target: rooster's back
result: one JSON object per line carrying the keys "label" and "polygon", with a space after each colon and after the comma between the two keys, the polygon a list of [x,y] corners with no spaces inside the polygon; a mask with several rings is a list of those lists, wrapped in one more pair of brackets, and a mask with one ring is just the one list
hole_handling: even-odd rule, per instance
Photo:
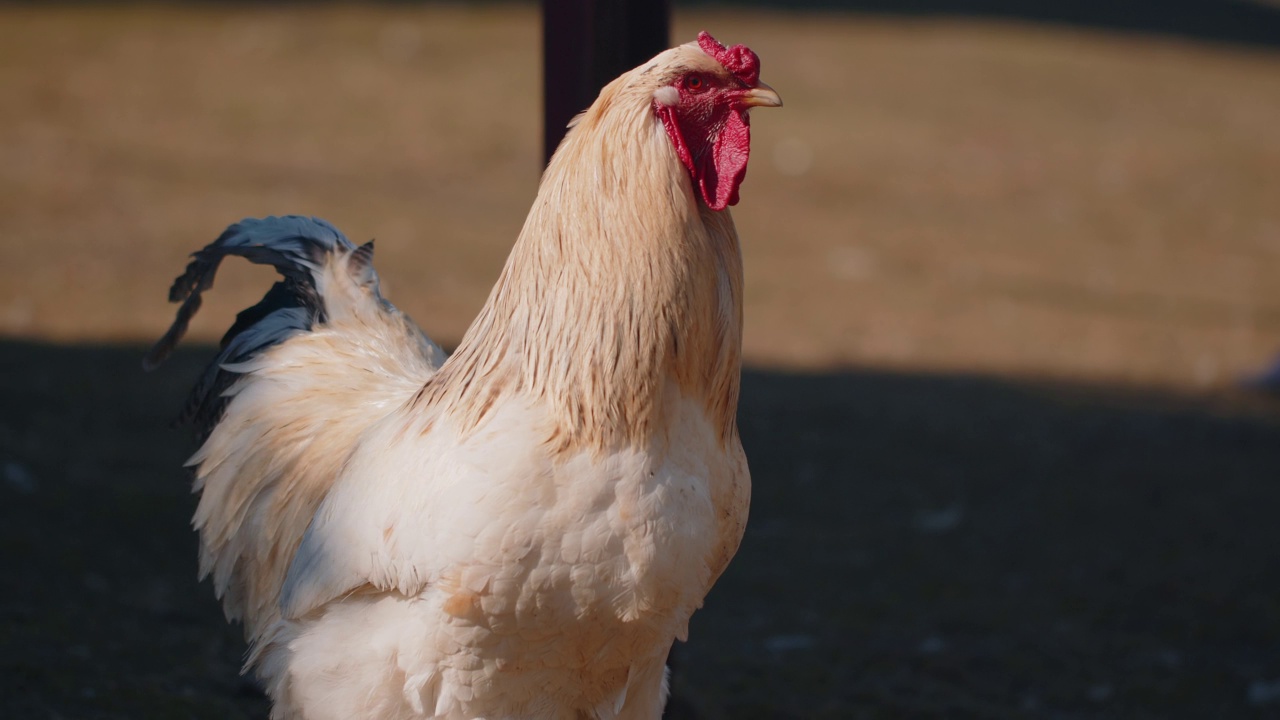
{"label": "rooster's back", "polygon": [[287,216],[245,220],[229,227],[216,241],[199,251],[169,292],[171,301],[183,303],[173,326],[148,355],[144,364],[150,369],[164,360],[184,334],[223,258],[233,255],[276,267],[282,277],[258,304],[240,313],[222,340],[220,352],[204,372],[189,397],[184,418],[196,424],[205,442],[190,460],[200,501],[193,523],[200,534],[201,577],[211,576],[228,618],[244,622],[247,639],[255,645],[279,618],[279,601],[286,574],[305,531],[363,432],[391,409],[405,401],[428,380],[443,361],[443,353],[406,316],[381,297],[372,263],[372,243],[357,248],[329,223],[313,217]]}

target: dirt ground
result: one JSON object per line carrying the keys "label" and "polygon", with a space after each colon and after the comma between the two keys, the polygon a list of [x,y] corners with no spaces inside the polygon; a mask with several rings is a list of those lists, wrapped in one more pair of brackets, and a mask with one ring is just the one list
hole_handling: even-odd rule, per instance
{"label": "dirt ground", "polygon": [[[1280,349],[1280,51],[1031,25],[751,11],[680,12],[674,36],[690,39],[699,28],[753,47],[787,107],[755,116],[751,171],[735,214],[746,248],[748,325],[741,425],[756,487],[744,547],[675,655],[676,718],[1266,718],[1280,713],[1280,399],[1237,387]],[[266,273],[228,266],[192,330],[196,342],[156,375],[139,371],[141,351],[172,319],[163,295],[188,254],[240,216],[302,212],[327,216],[355,238],[376,237],[384,290],[441,343],[454,344],[484,299],[532,198],[538,174],[538,31],[532,7],[0,7],[0,489],[0,716],[16,718],[265,718],[265,701],[236,674],[243,645],[195,574],[194,504],[179,464],[192,448],[185,432],[168,427],[213,338],[267,287]]]}

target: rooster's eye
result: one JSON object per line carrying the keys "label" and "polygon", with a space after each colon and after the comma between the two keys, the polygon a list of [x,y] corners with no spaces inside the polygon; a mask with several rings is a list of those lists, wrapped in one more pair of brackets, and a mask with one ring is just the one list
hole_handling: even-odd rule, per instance
{"label": "rooster's eye", "polygon": [[685,87],[692,92],[700,92],[706,89],[706,84],[702,76],[695,74],[691,74],[685,77]]}

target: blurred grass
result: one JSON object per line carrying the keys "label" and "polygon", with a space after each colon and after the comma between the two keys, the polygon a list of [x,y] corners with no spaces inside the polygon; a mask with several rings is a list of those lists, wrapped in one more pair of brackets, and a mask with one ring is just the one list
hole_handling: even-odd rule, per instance
{"label": "blurred grass", "polygon": [[[788,107],[757,116],[752,167],[736,217],[747,249],[747,358],[754,363],[813,368],[850,365],[963,370],[1188,386],[1219,385],[1263,365],[1280,346],[1280,172],[1280,53],[1077,30],[949,20],[874,20],[855,16],[700,10],[677,15],[675,37],[690,38],[702,27],[759,51],[767,80],[782,92]],[[494,280],[536,188],[539,86],[536,13],[530,6],[196,6],[4,8],[0,31],[0,223],[0,334],[60,340],[151,339],[170,319],[163,292],[187,254],[240,216],[296,211],[324,215],[358,238],[378,238],[381,270],[393,299],[445,344],[460,337]],[[262,287],[264,276],[236,267],[225,274],[195,332],[209,338]]]}

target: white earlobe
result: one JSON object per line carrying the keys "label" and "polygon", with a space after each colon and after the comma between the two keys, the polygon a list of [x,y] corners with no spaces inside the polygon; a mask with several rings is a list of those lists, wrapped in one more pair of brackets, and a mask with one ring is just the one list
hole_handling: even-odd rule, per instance
{"label": "white earlobe", "polygon": [[654,92],[654,99],[660,104],[667,107],[671,107],[677,105],[679,101],[679,94],[675,87],[671,86],[664,86]]}

